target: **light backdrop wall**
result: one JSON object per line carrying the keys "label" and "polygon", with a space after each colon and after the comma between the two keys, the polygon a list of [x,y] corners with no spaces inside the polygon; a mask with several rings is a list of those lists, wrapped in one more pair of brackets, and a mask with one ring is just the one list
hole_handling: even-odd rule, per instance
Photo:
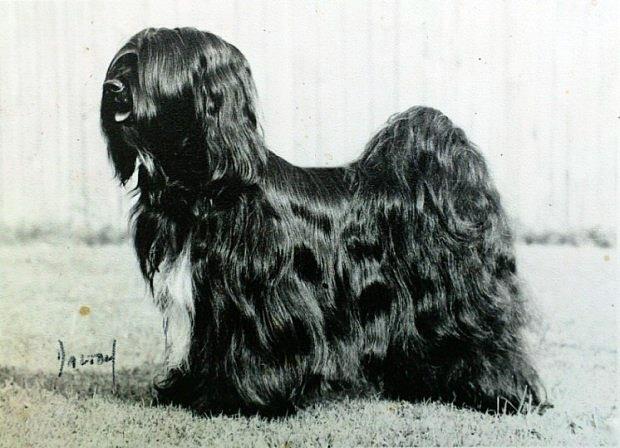
{"label": "light backdrop wall", "polygon": [[147,26],[192,26],[217,33],[243,51],[253,68],[263,111],[263,125],[271,150],[300,165],[338,165],[356,158],[371,135],[391,114],[418,103],[439,108],[464,129],[487,157],[510,215],[528,228],[565,230],[614,226],[616,215],[617,158],[620,96],[618,86],[618,1],[456,1],[452,2],[376,1],[237,1],[227,2],[24,2],[0,3],[0,224],[15,226],[53,223],[73,228],[110,226],[125,229],[129,199],[113,181],[98,123],[100,91],[106,67],[116,50],[134,33]]}

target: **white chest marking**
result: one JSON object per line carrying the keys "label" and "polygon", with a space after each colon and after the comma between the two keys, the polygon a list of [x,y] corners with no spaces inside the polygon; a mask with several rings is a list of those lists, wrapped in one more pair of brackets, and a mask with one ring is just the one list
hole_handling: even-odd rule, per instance
{"label": "white chest marking", "polygon": [[188,364],[188,358],[192,336],[195,311],[193,294],[194,288],[190,252],[190,246],[187,242],[181,253],[172,261],[168,258],[163,261],[158,272],[154,278],[153,291],[155,301],[162,312],[164,320],[164,330],[166,342],[165,361],[168,369],[177,368],[186,368]]}

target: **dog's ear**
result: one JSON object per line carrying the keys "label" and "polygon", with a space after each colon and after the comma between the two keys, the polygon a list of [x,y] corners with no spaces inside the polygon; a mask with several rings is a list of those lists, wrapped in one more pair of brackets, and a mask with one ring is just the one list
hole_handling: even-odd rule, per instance
{"label": "dog's ear", "polygon": [[202,123],[204,133],[206,154],[213,180],[232,177],[246,184],[254,184],[260,176],[266,162],[267,153],[257,119],[256,100],[256,91],[249,66],[241,52],[218,37],[208,33],[203,33],[202,52],[199,56],[198,78],[195,86],[196,112]]}

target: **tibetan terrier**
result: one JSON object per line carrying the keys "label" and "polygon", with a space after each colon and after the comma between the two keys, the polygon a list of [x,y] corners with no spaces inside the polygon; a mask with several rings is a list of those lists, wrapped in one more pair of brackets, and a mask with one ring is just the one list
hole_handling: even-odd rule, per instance
{"label": "tibetan terrier", "polygon": [[483,158],[459,128],[437,110],[417,106],[391,117],[355,162],[336,168],[299,168],[267,149],[258,121],[255,89],[248,63],[239,50],[216,35],[190,28],[174,29],[146,29],[133,36],[112,59],[103,85],[101,123],[117,178],[124,185],[137,170],[137,200],[133,213],[135,247],[142,272],[163,315],[166,338],[166,374],[156,385],[158,401],[178,404],[199,412],[283,414],[331,392],[378,390],[386,396],[412,400],[433,399],[481,410],[515,412],[543,406],[545,392],[526,352],[522,331],[528,320],[527,304],[517,277],[511,232]]}

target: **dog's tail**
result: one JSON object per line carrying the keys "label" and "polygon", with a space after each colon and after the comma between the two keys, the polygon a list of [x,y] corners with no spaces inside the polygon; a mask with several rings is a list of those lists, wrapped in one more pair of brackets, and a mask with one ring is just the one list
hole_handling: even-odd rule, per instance
{"label": "dog's tail", "polygon": [[[375,215],[386,252],[395,262],[385,264],[385,270],[391,272],[391,265],[397,266],[392,275],[410,291],[408,296],[396,297],[392,309],[393,344],[407,351],[423,352],[430,365],[444,365],[445,390],[452,390],[459,385],[459,378],[478,370],[480,377],[478,386],[487,392],[463,390],[463,394],[515,397],[523,386],[532,391],[536,402],[540,402],[542,391],[537,375],[527,359],[521,331],[528,321],[529,314],[517,276],[512,234],[497,191],[493,184],[483,157],[460,129],[439,111],[424,107],[414,107],[390,118],[387,124],[371,139],[355,169],[354,185],[361,203]],[[514,378],[514,384],[498,384],[503,378]],[[503,369],[513,369],[514,372],[499,372]],[[430,389],[439,384],[429,384]],[[428,373],[420,376],[431,378]]]}
{"label": "dog's tail", "polygon": [[[488,306],[476,301],[486,301],[491,308],[499,298],[494,294],[499,280],[509,284],[511,295],[519,295],[511,231],[497,191],[491,180],[484,158],[470,142],[462,130],[454,126],[447,117],[435,109],[417,106],[391,117],[383,128],[372,138],[357,165],[356,187],[359,194],[368,199],[355,202],[368,204],[375,214],[382,234],[397,260],[405,260],[414,285],[425,284],[441,297],[432,297],[435,303],[470,301],[472,305]],[[472,322],[472,331],[483,328]],[[526,314],[517,312],[516,317]]]}
{"label": "dog's tail", "polygon": [[482,156],[468,140],[464,132],[453,125],[447,117],[437,110],[426,107],[417,106],[391,117],[386,124],[369,142],[357,166],[362,173],[358,178],[375,192],[389,196],[404,195],[405,203],[412,204],[416,224],[423,226],[420,231],[441,232],[444,239],[449,238],[452,242],[469,244],[475,241],[483,241],[488,231],[498,231],[503,238],[510,239],[510,234],[497,192],[491,181],[486,164]]}

